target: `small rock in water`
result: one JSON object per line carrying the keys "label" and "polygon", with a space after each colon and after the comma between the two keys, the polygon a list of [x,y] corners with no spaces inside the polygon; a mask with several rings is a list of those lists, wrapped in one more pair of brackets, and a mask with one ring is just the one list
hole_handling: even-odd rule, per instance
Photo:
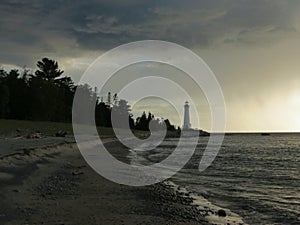
{"label": "small rock in water", "polygon": [[218,213],[217,211],[218,216],[222,217],[226,217],[226,212],[224,210],[220,209],[219,211],[218,209]]}

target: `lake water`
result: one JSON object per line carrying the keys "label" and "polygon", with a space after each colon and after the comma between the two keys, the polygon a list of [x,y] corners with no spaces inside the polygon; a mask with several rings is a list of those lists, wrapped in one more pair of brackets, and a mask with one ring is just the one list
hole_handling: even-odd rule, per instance
{"label": "lake water", "polygon": [[[184,168],[172,178],[174,182],[191,190],[200,193],[213,203],[222,207],[227,208],[243,217],[244,221],[249,224],[300,224],[300,134],[272,134],[269,136],[262,136],[259,134],[246,134],[236,135],[226,136],[218,155],[210,167],[203,172],[198,172],[198,166],[209,137],[200,137],[194,156]],[[151,163],[155,163],[166,157],[173,151],[174,147],[177,143],[178,139],[168,139],[159,147],[153,151],[144,152],[139,155],[138,160],[142,159]]]}

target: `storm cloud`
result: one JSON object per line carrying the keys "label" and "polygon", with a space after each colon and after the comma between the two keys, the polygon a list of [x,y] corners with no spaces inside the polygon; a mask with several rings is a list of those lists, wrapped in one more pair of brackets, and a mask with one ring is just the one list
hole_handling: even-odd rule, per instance
{"label": "storm cloud", "polygon": [[[38,1],[2,0],[0,4],[1,17],[0,22],[0,63],[4,66],[17,66],[21,67],[25,65],[29,68],[35,68],[36,61],[45,56],[51,57],[59,61],[66,74],[77,80],[89,64],[98,56],[108,50],[121,44],[139,40],[152,39],[169,41],[177,43],[193,50],[206,60],[216,74],[224,90],[225,96],[229,106],[229,114],[232,110],[232,117],[239,112],[244,118],[251,117],[248,121],[252,121],[250,110],[246,113],[242,110],[241,101],[250,107],[264,107],[268,101],[264,96],[271,90],[278,90],[280,85],[287,85],[283,90],[290,90],[288,84],[298,80],[299,69],[295,58],[299,57],[300,2],[295,0],[190,0],[186,1],[178,0],[163,1],[155,0],[102,0],[76,1],[50,0]],[[232,121],[231,130],[242,129],[255,129],[247,126],[241,127]]]}
{"label": "storm cloud", "polygon": [[293,10],[297,2],[293,1],[262,0],[248,1],[215,1],[210,0],[200,1],[196,0],[190,1],[152,1],[136,1],[132,0],[116,1],[66,1],[54,0],[37,1],[5,0],[0,3],[1,16],[0,21],[1,32],[0,41],[2,63],[17,63],[30,64],[33,54],[50,54],[54,53],[63,56],[75,56],[86,50],[107,50],[118,45],[132,41],[148,39],[157,39],[175,42],[190,48],[197,46],[205,48],[223,44],[248,44],[260,42],[263,44],[271,42],[289,35],[299,35],[293,23]]}

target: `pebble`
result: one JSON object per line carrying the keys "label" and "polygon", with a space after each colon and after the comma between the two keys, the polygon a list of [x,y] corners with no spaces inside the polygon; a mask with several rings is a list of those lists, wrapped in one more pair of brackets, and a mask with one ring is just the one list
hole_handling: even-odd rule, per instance
{"label": "pebble", "polygon": [[225,211],[226,210],[221,209],[220,210],[219,209],[217,213],[218,215],[218,216],[222,217],[226,217],[227,215]]}

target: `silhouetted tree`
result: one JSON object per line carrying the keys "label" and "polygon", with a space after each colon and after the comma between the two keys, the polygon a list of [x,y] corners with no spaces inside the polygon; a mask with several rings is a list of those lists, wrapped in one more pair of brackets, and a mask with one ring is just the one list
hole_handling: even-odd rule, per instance
{"label": "silhouetted tree", "polygon": [[76,104],[81,104],[79,105],[81,106],[76,108],[80,111],[72,112],[74,113],[74,117],[76,122],[79,123],[89,124],[89,125],[93,123],[93,116],[95,115],[93,111],[89,111],[97,104],[97,101],[94,96],[94,94],[91,87],[87,84],[83,84],[85,85],[81,85],[77,86],[76,91],[78,95],[78,103]]}
{"label": "silhouetted tree", "polygon": [[[0,118],[38,120],[56,121],[63,122],[70,122],[72,119],[72,108],[74,95],[76,90],[80,93],[82,108],[82,112],[73,112],[77,122],[86,122],[91,123],[95,119],[97,126],[111,127],[111,114],[113,110],[120,119],[119,127],[123,127],[129,120],[129,125],[131,129],[149,130],[149,125],[152,120],[154,129],[159,129],[162,125],[160,120],[156,119],[150,111],[147,116],[145,112],[137,118],[135,122],[131,113],[131,107],[126,100],[119,100],[116,93],[111,98],[111,93],[107,93],[107,100],[105,104],[103,98],[99,101],[97,88],[92,89],[88,84],[76,86],[70,77],[67,76],[61,77],[64,71],[60,70],[56,61],[48,58],[44,58],[37,62],[37,71],[33,74],[26,69],[21,73],[17,70],[11,70],[9,73],[0,68]],[[93,112],[85,111],[95,106],[95,118],[92,118]],[[168,120],[165,120],[168,129],[175,129]],[[83,114],[88,116],[82,119]]]}
{"label": "silhouetted tree", "polygon": [[52,59],[44,58],[42,60],[37,62],[37,67],[39,68],[35,73],[36,76],[46,80],[53,80],[59,77],[63,74],[64,71],[60,70],[58,67],[58,63]]}
{"label": "silhouetted tree", "polygon": [[30,107],[32,119],[42,120],[59,121],[61,122],[66,121],[71,121],[71,113],[72,105],[74,94],[75,89],[74,84],[71,78],[66,76],[64,77],[59,77],[65,72],[58,68],[58,64],[55,60],[44,58],[40,61],[38,61],[37,65],[38,69],[35,73],[29,80],[30,93],[29,94],[31,100]]}
{"label": "silhouetted tree", "polygon": [[148,127],[150,122],[152,119],[154,119],[154,115],[152,114],[151,113],[151,112],[148,113],[147,122]]}
{"label": "silhouetted tree", "polygon": [[96,118],[96,123],[98,126],[111,127],[111,109],[108,105],[103,102],[100,102],[100,103],[96,105],[95,114]]}
{"label": "silhouetted tree", "polygon": [[5,85],[0,83],[0,116],[1,118],[5,118],[6,116],[9,112],[9,102],[10,98],[9,93],[9,88]]}
{"label": "silhouetted tree", "polygon": [[145,112],[143,112],[141,116],[136,119],[136,129],[142,130],[146,131],[149,130],[148,124],[149,125],[147,117]]}
{"label": "silhouetted tree", "polygon": [[70,122],[72,117],[72,105],[76,87],[75,87],[74,83],[70,77],[64,77],[59,80],[59,83],[55,84],[58,86],[57,92],[58,90],[58,95],[59,97],[56,102],[55,117],[55,121]]}
{"label": "silhouetted tree", "polygon": [[171,124],[169,120],[170,119],[165,119],[164,121],[168,131],[175,131],[176,130],[174,125]]}
{"label": "silhouetted tree", "polygon": [[118,103],[118,96],[116,92],[113,96],[113,105],[119,104]]}
{"label": "silhouetted tree", "polygon": [[116,118],[117,122],[116,126],[117,126],[120,128],[126,128],[126,123],[129,123],[129,127],[131,122],[131,127],[132,125],[132,120],[130,123],[130,121],[132,118],[132,116],[130,116],[131,107],[126,100],[120,99],[117,104],[114,105],[112,109],[113,117],[114,118]]}
{"label": "silhouetted tree", "polygon": [[9,88],[5,82],[6,76],[7,78],[7,73],[2,69],[0,69],[0,116],[1,118],[5,118],[9,111],[9,102],[10,98],[9,93]]}
{"label": "silhouetted tree", "polygon": [[15,119],[27,119],[28,113],[28,105],[29,99],[24,98],[27,96],[28,86],[27,84],[18,70],[11,70],[7,75],[4,81],[9,90],[9,100],[8,105],[9,113],[6,117],[6,118]]}

